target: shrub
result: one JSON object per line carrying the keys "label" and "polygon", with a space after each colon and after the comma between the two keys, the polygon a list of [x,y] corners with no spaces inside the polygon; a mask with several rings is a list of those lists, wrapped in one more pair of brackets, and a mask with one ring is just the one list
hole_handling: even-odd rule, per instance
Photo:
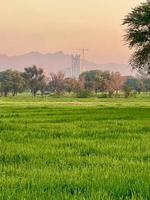
{"label": "shrub", "polygon": [[126,85],[125,85],[123,89],[124,89],[125,98],[127,98],[131,95],[132,89],[130,86]]}
{"label": "shrub", "polygon": [[91,96],[92,94],[90,90],[85,89],[81,89],[77,91],[77,98],[87,98]]}

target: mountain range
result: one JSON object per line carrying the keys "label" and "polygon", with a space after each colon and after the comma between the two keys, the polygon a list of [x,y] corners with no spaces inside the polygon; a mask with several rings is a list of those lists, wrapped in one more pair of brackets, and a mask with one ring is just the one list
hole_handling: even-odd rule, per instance
{"label": "mountain range", "polygon": [[[42,67],[47,73],[52,72],[63,71],[66,69],[71,67],[71,55],[67,54],[64,54],[61,50],[60,52],[43,54],[39,52],[30,52],[22,55],[14,56],[9,56],[0,54],[0,71],[11,68],[14,69],[21,71],[26,67],[32,66],[33,65],[37,65],[38,67]],[[119,72],[123,75],[132,75],[134,74],[132,70],[128,65],[124,64],[110,63],[104,64],[100,64],[89,61],[85,61],[85,64],[86,70],[92,70],[96,69],[105,70],[115,71]]]}

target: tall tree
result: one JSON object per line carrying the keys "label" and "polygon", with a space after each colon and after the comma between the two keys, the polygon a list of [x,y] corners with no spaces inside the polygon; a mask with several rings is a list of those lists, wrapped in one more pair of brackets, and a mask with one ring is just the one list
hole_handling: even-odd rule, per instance
{"label": "tall tree", "polygon": [[22,92],[23,91],[25,87],[25,83],[24,78],[23,78],[21,73],[17,71],[9,70],[4,71],[0,72],[0,87],[1,95],[7,96],[9,92],[10,93],[11,92],[13,96],[17,95],[18,92]]}
{"label": "tall tree", "polygon": [[11,93],[13,83],[12,78],[12,70],[8,70],[0,72],[0,85],[1,95],[5,96],[6,97],[9,93],[10,91]]}
{"label": "tall tree", "polygon": [[57,93],[58,94],[62,93],[64,90],[64,74],[63,72],[59,72],[57,73],[50,73],[50,77],[49,86],[50,90]]}
{"label": "tall tree", "polygon": [[128,77],[128,78],[124,83],[124,88],[130,88],[130,89],[139,93],[143,91],[144,91],[144,85],[143,81],[137,78],[133,77]]}
{"label": "tall tree", "polygon": [[84,82],[84,85],[85,89],[91,90],[95,91],[96,89],[96,84],[95,84],[98,79],[99,79],[102,73],[100,70],[93,70],[84,72],[80,75],[80,80],[81,78]]}
{"label": "tall tree", "polygon": [[17,95],[18,92],[23,92],[23,91],[25,88],[25,81],[22,75],[23,74],[17,71],[12,71],[11,75],[12,85],[11,91],[13,96]]}
{"label": "tall tree", "polygon": [[25,68],[25,70],[24,75],[23,75],[29,88],[34,96],[36,96],[36,93],[42,88],[43,84],[44,80],[45,82],[45,77],[43,69],[39,68],[37,68],[34,64],[34,66],[27,68]]}
{"label": "tall tree", "polygon": [[119,72],[112,72],[110,75],[110,77],[108,81],[106,82],[108,93],[109,91],[109,95],[110,97],[116,92],[117,95],[118,93],[122,88],[124,81],[124,79]]}
{"label": "tall tree", "polygon": [[130,65],[131,63],[132,67],[138,69],[139,71],[143,70],[146,71],[147,74],[150,74],[150,0],[148,0],[144,3],[141,3],[140,5],[136,7],[125,17],[123,21],[123,25],[127,25],[126,36],[125,34],[125,39],[128,43],[130,48],[134,48],[135,51],[134,52],[130,60]]}
{"label": "tall tree", "polygon": [[77,86],[78,82],[76,79],[70,78],[65,78],[64,81],[64,89],[65,91],[70,93],[76,91]]}

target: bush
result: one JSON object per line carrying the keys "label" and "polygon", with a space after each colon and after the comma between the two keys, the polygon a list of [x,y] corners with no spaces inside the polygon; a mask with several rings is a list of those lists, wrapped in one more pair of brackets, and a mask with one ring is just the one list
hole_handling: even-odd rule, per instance
{"label": "bush", "polygon": [[124,89],[124,94],[126,99],[127,98],[131,95],[132,89],[130,86],[126,85],[125,85],[123,89]]}
{"label": "bush", "polygon": [[80,89],[82,90],[78,90],[77,93],[77,98],[87,98],[91,96],[92,95],[90,90],[84,89]]}

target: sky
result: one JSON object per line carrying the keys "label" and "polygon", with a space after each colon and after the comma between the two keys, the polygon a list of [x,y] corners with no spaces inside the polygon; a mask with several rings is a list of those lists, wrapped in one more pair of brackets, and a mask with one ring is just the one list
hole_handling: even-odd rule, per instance
{"label": "sky", "polygon": [[62,51],[65,53],[72,53],[75,49],[84,48],[88,48],[87,59],[100,63],[120,63],[127,64],[130,52],[123,39],[124,31],[125,28],[121,24],[124,17],[133,7],[139,4],[143,0],[0,0],[0,54],[15,55],[23,54],[32,51],[38,51],[42,53],[47,53],[51,52]]}

